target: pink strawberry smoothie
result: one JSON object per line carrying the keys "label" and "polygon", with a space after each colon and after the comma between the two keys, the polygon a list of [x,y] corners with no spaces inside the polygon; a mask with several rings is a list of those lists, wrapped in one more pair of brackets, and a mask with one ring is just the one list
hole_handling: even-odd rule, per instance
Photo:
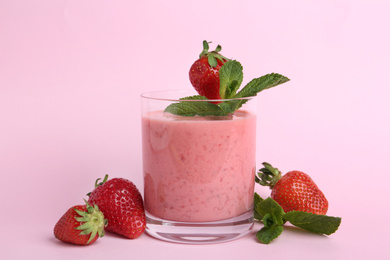
{"label": "pink strawberry smoothie", "polygon": [[238,216],[252,210],[254,189],[256,134],[256,116],[245,111],[236,111],[233,116],[225,117],[182,117],[158,111],[143,116],[142,121],[144,185],[144,200],[146,212],[156,217],[167,220],[189,222],[200,222],[224,220]]}

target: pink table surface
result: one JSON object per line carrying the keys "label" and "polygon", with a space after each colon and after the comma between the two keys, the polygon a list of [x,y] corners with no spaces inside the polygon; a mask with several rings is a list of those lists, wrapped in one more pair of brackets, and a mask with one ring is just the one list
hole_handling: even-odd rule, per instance
{"label": "pink table surface", "polygon": [[[145,259],[296,259],[388,259],[390,239],[387,221],[390,211],[388,197],[390,146],[390,92],[389,69],[390,63],[389,2],[384,0],[296,1],[146,1],[27,1],[0,1],[0,181],[1,256],[5,259],[114,259],[135,257]],[[244,84],[253,78],[272,72],[278,72],[291,78],[291,82],[260,94],[258,98],[258,115],[257,162],[259,168],[263,161],[268,161],[284,172],[295,168],[309,173],[328,198],[330,205],[328,215],[343,217],[340,229],[330,237],[315,235],[288,226],[277,240],[268,245],[257,243],[255,233],[263,226],[257,222],[253,234],[238,241],[221,244],[199,246],[174,244],[153,239],[145,234],[133,241],[109,234],[89,247],[78,247],[62,243],[55,239],[52,232],[55,223],[69,207],[81,203],[93,186],[95,180],[107,173],[112,177],[126,177],[143,190],[142,172],[140,114],[140,93],[152,90],[191,88],[188,78],[189,67],[199,54],[203,40],[214,41],[211,46],[222,45],[224,55],[238,60],[244,65]],[[256,190],[265,197],[270,194],[269,189],[257,186]]]}

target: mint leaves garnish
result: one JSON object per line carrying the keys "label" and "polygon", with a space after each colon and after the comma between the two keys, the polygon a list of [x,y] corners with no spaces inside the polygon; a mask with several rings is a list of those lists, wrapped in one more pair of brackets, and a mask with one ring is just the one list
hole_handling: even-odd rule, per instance
{"label": "mint leaves garnish", "polygon": [[186,102],[173,103],[166,108],[165,111],[176,115],[189,116],[193,116],[197,115],[202,116],[207,116],[211,115],[218,116],[222,116],[226,115],[225,111],[219,106],[215,104],[208,102],[199,102],[199,100],[207,100],[207,98],[199,95],[195,95],[197,96],[193,96],[181,98],[181,100],[192,100],[195,102],[185,101]]}
{"label": "mint leaves garnish", "polygon": [[[264,227],[259,231],[258,231],[256,235],[260,241],[266,244],[270,243],[274,239],[278,237],[282,232],[284,230],[283,225],[284,224],[283,220],[283,216],[284,212],[280,205],[270,198],[266,198],[268,199],[263,200],[255,206],[255,211],[264,223]],[[259,196],[256,192],[257,196]]]}
{"label": "mint leaves garnish", "polygon": [[243,80],[243,68],[239,62],[234,60],[231,60],[224,64],[221,68],[219,72],[220,84],[220,93],[221,99],[229,99],[234,97]]}
{"label": "mint leaves garnish", "polygon": [[284,219],[294,225],[301,228],[314,233],[321,234],[330,235],[337,231],[338,227],[341,222],[341,218],[336,217],[332,217],[324,215],[318,215],[306,212],[295,211],[291,211],[284,215]]}
{"label": "mint leaves garnish", "polygon": [[243,67],[237,60],[228,60],[221,68],[219,72],[220,84],[220,93],[221,99],[235,99],[218,103],[214,102],[199,102],[199,100],[208,100],[204,96],[197,95],[189,97],[181,98],[182,102],[173,103],[166,108],[165,111],[176,115],[187,116],[192,116],[196,115],[205,116],[225,116],[230,114],[238,109],[249,100],[245,98],[256,96],[260,92],[265,89],[271,88],[286,82],[290,80],[286,77],[276,73],[272,73],[252,80],[237,93],[243,80]]}
{"label": "mint leaves garnish", "polygon": [[287,221],[300,228],[317,234],[321,234],[330,235],[336,232],[341,222],[341,218],[323,215],[318,215],[306,212],[298,211],[293,211],[285,213],[280,205],[270,197],[264,200],[255,192],[254,201],[254,218],[264,223],[264,227],[258,231],[256,235],[260,242],[268,244],[280,235],[284,229],[283,226]]}

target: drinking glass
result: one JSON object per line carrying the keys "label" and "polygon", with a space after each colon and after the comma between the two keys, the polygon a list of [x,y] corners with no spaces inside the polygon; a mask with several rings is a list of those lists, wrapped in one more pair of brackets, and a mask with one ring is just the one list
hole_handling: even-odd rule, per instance
{"label": "drinking glass", "polygon": [[[191,244],[204,244],[224,242],[241,238],[250,233],[253,227],[253,205],[255,177],[256,129],[256,102],[255,97],[241,99],[217,100],[178,100],[182,98],[197,94],[186,90],[147,92],[141,95],[142,107],[142,136],[144,191],[144,203],[147,222],[146,232],[153,237],[166,241]],[[180,116],[163,111],[172,103],[194,104],[194,102],[209,102],[218,106],[222,102],[237,102],[245,103],[240,109],[231,114],[223,116]]]}

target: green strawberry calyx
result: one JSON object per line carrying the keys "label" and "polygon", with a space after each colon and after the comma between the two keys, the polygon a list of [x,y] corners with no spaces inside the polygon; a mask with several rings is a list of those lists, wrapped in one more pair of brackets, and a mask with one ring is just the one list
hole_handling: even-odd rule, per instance
{"label": "green strawberry calyx", "polygon": [[108,220],[104,218],[103,213],[99,209],[97,205],[92,206],[85,200],[87,212],[81,211],[75,208],[74,209],[79,216],[74,216],[77,221],[83,223],[74,229],[81,230],[80,235],[86,235],[90,234],[90,237],[87,243],[88,244],[98,235],[99,237],[103,237],[105,233],[104,230],[108,223]]}
{"label": "green strawberry calyx", "polygon": [[214,51],[209,52],[209,43],[212,43],[205,40],[203,42],[203,49],[199,56],[199,58],[203,58],[201,57],[205,56],[208,58],[208,62],[210,66],[210,67],[215,68],[218,64],[217,60],[219,60],[223,63],[224,63],[230,60],[219,53],[222,49],[222,48],[219,44]]}
{"label": "green strawberry calyx", "polygon": [[102,179],[98,178],[95,182],[95,188],[96,188],[102,185],[107,181],[109,176],[106,174],[102,182],[99,183],[99,181]]}
{"label": "green strawberry calyx", "polygon": [[282,173],[276,168],[275,168],[270,164],[266,162],[263,162],[263,168],[259,169],[258,175],[259,177],[256,176],[255,179],[256,182],[263,186],[268,186],[272,189],[275,185],[281,178],[282,177]]}
{"label": "green strawberry calyx", "polygon": [[[95,187],[93,188],[96,188],[102,185],[107,181],[109,176],[106,174],[102,182],[98,182],[102,179],[98,178],[95,182]],[[88,194],[87,192],[87,196],[89,197],[91,193],[90,191]]]}

